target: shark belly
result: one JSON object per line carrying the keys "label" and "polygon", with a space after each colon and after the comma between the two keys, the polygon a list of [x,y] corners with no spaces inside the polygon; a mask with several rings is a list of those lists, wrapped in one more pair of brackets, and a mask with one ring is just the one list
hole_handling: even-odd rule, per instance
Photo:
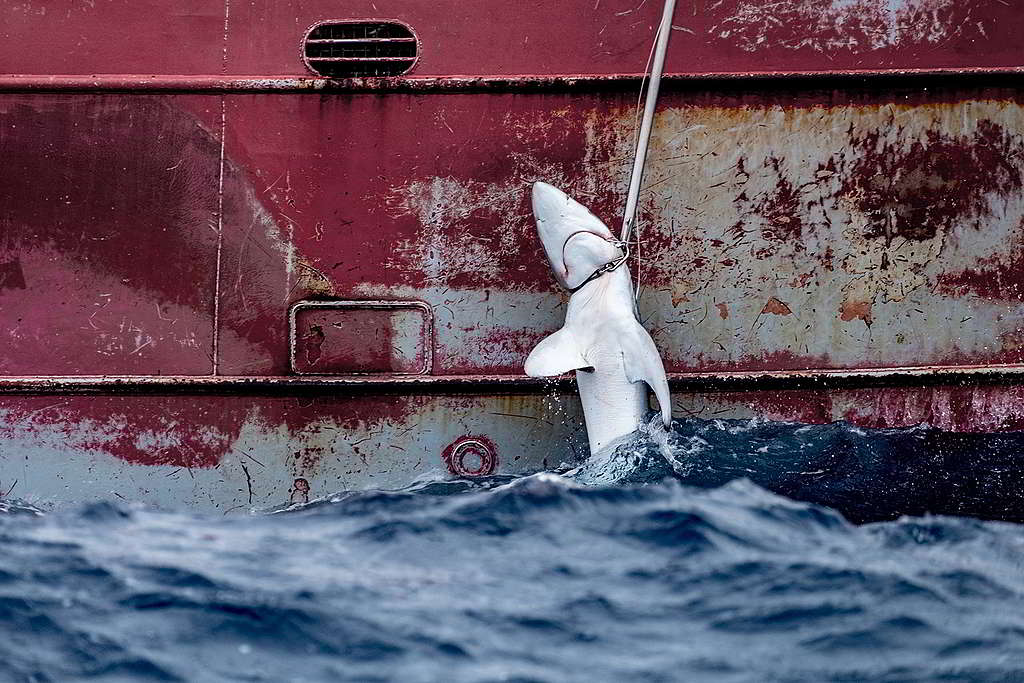
{"label": "shark belly", "polygon": [[625,376],[621,357],[606,358],[602,370],[577,370],[576,377],[592,454],[600,450],[615,440],[635,431],[648,410],[648,392],[646,384],[630,382]]}

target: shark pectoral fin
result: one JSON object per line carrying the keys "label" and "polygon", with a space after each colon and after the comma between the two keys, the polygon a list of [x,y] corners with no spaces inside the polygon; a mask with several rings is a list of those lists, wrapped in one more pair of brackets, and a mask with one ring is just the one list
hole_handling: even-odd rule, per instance
{"label": "shark pectoral fin", "polygon": [[535,377],[544,377],[561,375],[572,370],[590,367],[582,355],[571,332],[566,328],[562,328],[544,339],[537,345],[529,355],[525,363],[525,371],[528,376]]}
{"label": "shark pectoral fin", "polygon": [[635,383],[645,381],[655,393],[660,407],[663,424],[669,428],[672,417],[672,410],[667,379],[661,357],[651,337],[638,322],[621,340],[623,359],[623,365],[628,381]]}

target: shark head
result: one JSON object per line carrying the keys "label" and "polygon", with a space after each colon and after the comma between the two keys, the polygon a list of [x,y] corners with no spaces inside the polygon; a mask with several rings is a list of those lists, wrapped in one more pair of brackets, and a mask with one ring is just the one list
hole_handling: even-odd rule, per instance
{"label": "shark head", "polygon": [[599,268],[610,262],[622,257],[623,253],[615,242],[615,237],[605,224],[586,208],[555,187],[543,182],[534,182],[532,192],[532,205],[541,242],[556,279],[565,289],[576,289]]}

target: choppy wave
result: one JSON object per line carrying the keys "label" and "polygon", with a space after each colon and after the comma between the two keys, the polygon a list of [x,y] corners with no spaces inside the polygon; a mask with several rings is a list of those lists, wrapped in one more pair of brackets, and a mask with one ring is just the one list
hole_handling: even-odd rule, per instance
{"label": "choppy wave", "polygon": [[899,429],[862,429],[845,422],[820,425],[749,420],[676,420],[672,432],[665,433],[652,418],[641,434],[599,454],[573,473],[574,480],[594,484],[644,483],[672,476],[683,483],[708,489],[744,477],[780,495],[835,508],[854,522],[880,521],[906,515],[942,514],[1024,522],[1024,433],[974,434],[945,432],[926,425]]}
{"label": "choppy wave", "polygon": [[926,428],[865,432],[842,424],[819,427],[760,422],[687,421],[669,435],[641,434],[575,471],[517,478],[422,482],[401,491],[342,492],[321,501],[242,517],[218,518],[104,502],[48,513],[7,500],[0,512],[0,681],[202,681],[1024,681],[1024,533],[1018,524],[953,516],[891,517],[933,511],[1020,519],[1018,435],[979,437],[942,434]]}

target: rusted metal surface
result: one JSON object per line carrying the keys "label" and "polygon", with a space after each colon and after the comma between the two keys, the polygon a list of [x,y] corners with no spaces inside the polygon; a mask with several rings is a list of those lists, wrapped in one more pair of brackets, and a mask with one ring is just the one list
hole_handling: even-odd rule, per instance
{"label": "rusted metal surface", "polygon": [[[571,393],[539,395],[333,397],[171,396],[64,396],[0,397],[0,463],[6,488],[17,482],[11,495],[44,505],[112,497],[225,512],[309,500],[349,489],[399,487],[421,478],[529,472],[578,463],[586,449],[577,400]],[[870,427],[927,422],[950,431],[1024,429],[1024,396],[1020,385],[948,386],[896,387],[865,390],[817,389],[675,394],[674,409],[683,417],[799,420],[819,423],[843,418]]]}
{"label": "rusted metal surface", "polygon": [[[584,439],[570,401],[557,410],[543,396],[487,396],[269,397],[233,396],[90,396],[0,397],[0,466],[6,486],[17,480],[13,496],[44,504],[117,497],[174,507],[182,505],[225,512],[313,499],[349,489],[402,487],[419,478],[448,476],[452,466],[468,477],[492,473],[525,473],[571,461]],[[465,443],[468,437],[477,445],[472,452],[463,447],[453,460],[453,445]]]}
{"label": "rusted metal surface", "polygon": [[424,302],[372,301],[308,301],[295,304],[290,310],[291,340],[291,370],[300,374],[352,374],[425,375],[430,373],[432,365],[433,323],[432,309]]}
{"label": "rusted metal surface", "polygon": [[[536,179],[554,183],[613,223],[621,210],[633,142],[636,93],[659,6],[630,0],[547,3],[394,3],[387,12],[415,29],[424,49],[412,78],[332,80],[307,77],[298,46],[309,25],[338,17],[336,2],[209,3],[138,0],[55,10],[28,2],[2,7],[0,111],[0,478],[48,500],[116,495],[223,509],[304,500],[348,487],[402,485],[420,474],[523,472],[551,465],[578,446],[580,420],[570,381],[534,382],[520,374],[527,351],[561,324],[563,302],[535,237],[526,188]],[[1023,14],[1000,0],[788,0],[773,3],[701,0],[678,14],[640,205],[640,311],[666,359],[680,415],[775,418],[891,427],[926,421],[951,430],[1024,429],[1020,376],[1024,358],[1024,98],[1021,94]],[[422,316],[349,318],[349,302],[423,302]],[[302,301],[337,317],[288,321],[291,308]],[[370,1],[345,6],[350,18],[378,17]]]}
{"label": "rusted metal surface", "polygon": [[[10,348],[3,360],[5,374],[209,373],[213,283],[219,257],[221,280],[218,363],[220,374],[288,374],[286,309],[305,298],[424,300],[435,310],[435,374],[517,374],[525,352],[556,325],[561,301],[543,270],[522,188],[537,176],[555,180],[606,215],[620,202],[633,112],[625,96],[521,97],[452,94],[439,99],[394,95],[387,126],[377,126],[380,102],[372,96],[307,99],[278,95],[226,97],[224,167],[219,179],[219,131],[207,128],[217,103],[201,98],[148,99],[142,96],[76,97],[73,108],[58,95],[7,95],[2,100],[23,122],[2,136],[9,156],[25,173],[4,175],[7,268],[5,309]],[[839,92],[666,93],[652,154],[641,229],[642,303],[673,371],[841,368],[1019,362],[1015,247],[1021,219],[1021,109],[1015,89],[880,92],[852,89]],[[59,197],[25,180],[55,172],[86,174],[99,162],[122,174],[113,184],[74,186]],[[96,150],[97,141],[124,134],[133,111],[147,113],[137,143]],[[61,145],[75,115],[89,126]],[[39,140],[53,149],[48,160],[37,154]],[[457,153],[441,155],[423,136]],[[508,135],[481,137],[477,131],[499,129]]]}
{"label": "rusted metal surface", "polygon": [[[0,377],[0,394],[61,394],[78,395],[101,394],[178,394],[223,395],[243,393],[258,395],[296,395],[388,393],[435,394],[460,393],[544,393],[552,390],[567,391],[575,382],[570,375],[547,379],[510,374],[410,375],[383,373],[369,374],[290,376],[50,376]],[[1024,364],[990,364],[986,365],[928,366],[842,370],[837,369],[668,373],[668,379],[674,390],[707,392],[813,388],[832,389],[945,385],[974,386],[1015,382],[1024,374]]]}
{"label": "rusted metal surface", "polygon": [[[415,93],[432,94],[456,92],[488,93],[523,92],[631,91],[634,95],[641,85],[644,75],[629,73],[603,74],[576,73],[553,75],[349,78],[337,79],[290,77],[268,78],[235,78],[222,76],[112,75],[0,75],[0,92],[46,93],[50,92],[239,93],[279,92],[316,94],[339,93]],[[870,81],[877,87],[923,86],[932,85],[965,84],[980,80],[993,85],[1017,86],[1024,75],[1024,67],[967,67],[961,68],[907,69],[896,68],[787,71],[692,72],[665,74],[663,78],[679,87],[726,82],[735,88],[735,83],[799,82],[806,87],[830,87],[847,85],[851,82]]]}
{"label": "rusted metal surface", "polygon": [[345,18],[340,20],[321,20],[310,27],[303,38],[303,62],[312,73],[331,78],[341,77],[390,76],[403,75],[414,67],[419,58],[421,45],[414,29],[405,23],[391,20]]}
{"label": "rusted metal surface", "polygon": [[[641,206],[641,307],[672,372],[1019,363],[1015,254],[1023,212],[1020,201],[1022,108],[1013,89],[846,90],[825,92],[775,89],[737,93],[665,93]],[[536,245],[524,188],[531,179],[548,178],[592,206],[599,215],[614,215],[620,205],[634,117],[631,97],[519,98],[454,94],[441,98],[395,98],[387,126],[374,128],[379,105],[373,97],[310,100],[276,95],[228,97],[228,120],[239,122],[226,154],[257,176],[250,184],[272,188],[257,195],[275,222],[290,231],[296,262],[288,278],[293,296],[415,298],[429,302],[436,314],[435,374],[517,374],[526,351],[557,326],[562,304]],[[258,363],[275,349],[272,324],[281,308],[249,297],[250,311],[270,308],[248,342],[263,345],[250,358],[223,336],[225,369]],[[346,178],[343,216],[322,179]],[[373,239],[351,240],[351,225],[374,225]],[[319,121],[343,120],[359,133],[345,134]],[[434,145],[421,145],[424,134],[455,154],[439,154]],[[282,155],[276,143],[290,139],[292,155]],[[241,309],[230,291],[224,310]],[[479,130],[506,130],[503,136],[479,136]],[[355,152],[364,146],[378,151],[370,159]],[[987,275],[991,288],[969,284]],[[281,373],[268,363],[260,372]]]}
{"label": "rusted metal surface", "polygon": [[991,432],[1024,430],[1024,387],[1017,383],[992,385],[926,385],[856,389],[805,389],[785,391],[756,391],[712,393],[680,393],[674,395],[674,408],[681,415],[705,419],[728,418],[795,421],[816,424],[845,420],[862,427],[881,428],[927,424],[943,430],[959,432]]}
{"label": "rusted metal surface", "polygon": [[479,435],[462,436],[447,446],[442,452],[442,458],[451,474],[462,478],[494,475],[499,465],[499,461],[496,444],[488,437]]}

